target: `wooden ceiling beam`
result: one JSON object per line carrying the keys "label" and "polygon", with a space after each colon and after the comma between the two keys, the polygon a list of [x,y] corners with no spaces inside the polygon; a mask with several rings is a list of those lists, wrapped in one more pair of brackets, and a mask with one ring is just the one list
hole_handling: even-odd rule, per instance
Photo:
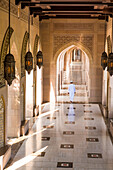
{"label": "wooden ceiling beam", "polygon": [[54,16],[39,16],[40,21],[44,19],[54,18],[55,19],[65,19],[67,18],[70,19],[68,18],[73,19],[96,19],[105,20],[105,16],[101,16],[95,17],[96,16],[92,17],[90,16],[92,15],[58,15]]}

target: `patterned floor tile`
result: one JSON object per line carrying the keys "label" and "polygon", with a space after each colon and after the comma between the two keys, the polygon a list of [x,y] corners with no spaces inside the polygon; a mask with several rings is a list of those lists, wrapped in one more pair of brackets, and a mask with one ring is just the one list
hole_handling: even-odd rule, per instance
{"label": "patterned floor tile", "polygon": [[66,135],[74,135],[74,131],[64,131],[63,134]]}
{"label": "patterned floor tile", "polygon": [[47,119],[56,119],[56,117],[47,117]]}
{"label": "patterned floor tile", "polygon": [[94,120],[94,118],[84,118],[84,120]]}
{"label": "patterned floor tile", "polygon": [[[36,155],[38,157],[44,157],[45,156],[45,152],[41,152],[37,154]],[[36,156],[35,155],[36,151],[32,152],[35,154],[32,155]]]}
{"label": "patterned floor tile", "polygon": [[41,140],[44,141],[49,141],[50,139],[50,137],[42,137]]}
{"label": "patterned floor tile", "polygon": [[96,128],[97,127],[87,126],[84,128],[90,130],[95,130]]}
{"label": "patterned floor tile", "polygon": [[66,114],[66,116],[75,116],[75,114]]}
{"label": "patterned floor tile", "polygon": [[84,110],[85,113],[94,113],[92,111]]}
{"label": "patterned floor tile", "polygon": [[89,142],[99,142],[99,139],[97,138],[86,138],[86,141]]}
{"label": "patterned floor tile", "polygon": [[102,158],[102,154],[98,153],[88,153],[87,156],[89,158]]}
{"label": "patterned floor tile", "polygon": [[73,163],[71,162],[58,162],[57,165],[58,168],[73,168]]}
{"label": "patterned floor tile", "polygon": [[74,145],[72,144],[61,144],[60,148],[70,149],[74,148]]}
{"label": "patterned floor tile", "polygon": [[55,127],[54,126],[50,126],[44,125],[43,128],[51,129]]}
{"label": "patterned floor tile", "polygon": [[75,107],[69,108],[71,107],[67,107],[67,109],[75,109],[73,110],[77,109]]}
{"label": "patterned floor tile", "polygon": [[73,121],[66,121],[65,124],[75,124],[75,122]]}

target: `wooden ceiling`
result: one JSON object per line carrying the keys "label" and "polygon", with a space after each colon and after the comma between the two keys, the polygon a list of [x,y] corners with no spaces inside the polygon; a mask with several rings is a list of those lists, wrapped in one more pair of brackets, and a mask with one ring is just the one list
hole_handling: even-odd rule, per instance
{"label": "wooden ceiling", "polygon": [[63,18],[78,19],[98,19],[105,20],[105,18],[108,19],[108,16],[113,17],[113,0],[15,0],[15,4],[17,5],[21,4],[21,8],[23,9],[27,6],[30,7],[30,14],[34,16],[35,18],[38,14],[39,16],[40,21],[44,19],[54,18],[58,19],[57,18],[65,19]]}

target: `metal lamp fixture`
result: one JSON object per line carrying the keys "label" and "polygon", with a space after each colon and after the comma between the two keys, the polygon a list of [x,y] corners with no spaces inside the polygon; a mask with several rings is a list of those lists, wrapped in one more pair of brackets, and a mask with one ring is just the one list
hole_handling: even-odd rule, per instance
{"label": "metal lamp fixture", "polygon": [[9,1],[9,53],[5,56],[4,65],[4,77],[10,87],[11,83],[12,85],[12,82],[15,78],[15,62],[14,57],[10,52],[10,0]]}
{"label": "metal lamp fixture", "polygon": [[113,53],[110,53],[108,59],[108,63],[107,70],[109,73],[111,77],[113,74]]}
{"label": "metal lamp fixture", "polygon": [[[101,65],[103,68],[104,71],[107,66],[107,53],[105,51],[102,53],[101,60]],[[106,36],[106,17],[105,19],[105,31],[104,44],[104,48],[105,50],[105,46]]]}
{"label": "metal lamp fixture", "polygon": [[28,51],[25,56],[25,69],[28,73],[29,75],[30,73],[33,68],[33,60],[32,53],[30,51],[30,9],[29,7],[29,11],[28,24],[28,30],[29,36],[28,47]]}
{"label": "metal lamp fixture", "polygon": [[[108,62],[107,70],[109,73],[111,77],[113,74],[113,51],[112,53],[113,49],[113,29],[112,31],[112,50],[110,54],[109,53]],[[113,18],[112,20],[112,27],[113,25]]]}
{"label": "metal lamp fixture", "polygon": [[40,70],[41,66],[43,66],[43,56],[42,51],[38,51],[37,56],[36,54],[37,61],[37,65],[39,68]]}
{"label": "metal lamp fixture", "polygon": [[30,73],[33,68],[33,60],[32,53],[29,51],[28,51],[25,56],[25,68],[28,72],[29,75]]}
{"label": "metal lamp fixture", "polygon": [[107,53],[105,51],[102,53],[101,60],[101,65],[103,68],[104,71],[107,66]]}

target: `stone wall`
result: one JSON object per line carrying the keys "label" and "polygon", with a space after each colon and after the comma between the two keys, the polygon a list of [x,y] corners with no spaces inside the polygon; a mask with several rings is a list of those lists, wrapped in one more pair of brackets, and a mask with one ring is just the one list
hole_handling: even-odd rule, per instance
{"label": "stone wall", "polygon": [[56,19],[51,19],[49,20],[44,20],[40,22],[40,32],[41,36],[42,48],[44,56],[44,100],[46,101],[50,101],[50,98],[49,93],[51,90],[50,84],[52,84],[54,90],[54,94],[56,94],[56,64],[57,58],[61,51],[62,51],[67,47],[70,45],[74,45],[75,44],[79,46],[83,51],[87,51],[88,56],[90,60],[90,95],[89,102],[101,102],[102,98],[102,76],[101,59],[101,55],[104,49],[104,21],[96,20],[90,20],[62,19],[64,20],[59,19],[55,20]]}

